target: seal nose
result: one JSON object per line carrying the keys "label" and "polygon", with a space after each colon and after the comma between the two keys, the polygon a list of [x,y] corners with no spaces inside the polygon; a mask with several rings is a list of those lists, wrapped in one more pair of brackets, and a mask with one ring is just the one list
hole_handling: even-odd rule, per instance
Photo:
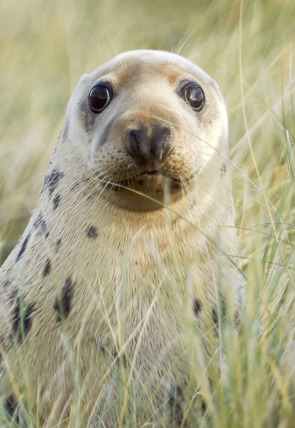
{"label": "seal nose", "polygon": [[148,127],[142,126],[138,129],[133,129],[129,131],[129,145],[128,150],[132,156],[133,156],[137,163],[141,165],[150,163],[154,165],[158,165],[163,162],[167,155],[169,150],[170,144],[170,131],[168,128],[157,125],[153,125],[150,130],[150,133],[148,133]]}

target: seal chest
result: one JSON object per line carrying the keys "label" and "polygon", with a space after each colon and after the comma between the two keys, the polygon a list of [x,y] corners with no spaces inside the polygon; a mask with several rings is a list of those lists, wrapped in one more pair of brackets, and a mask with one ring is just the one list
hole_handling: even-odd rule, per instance
{"label": "seal chest", "polygon": [[137,424],[148,418],[163,418],[170,401],[188,382],[190,364],[194,363],[194,325],[202,332],[205,344],[209,325],[218,323],[218,302],[226,300],[234,304],[228,310],[234,313],[238,304],[240,281],[237,268],[226,255],[235,253],[237,249],[230,176],[226,167],[228,155],[227,118],[225,106],[217,85],[204,71],[186,59],[166,52],[142,50],[123,53],[82,78],[69,101],[64,128],[60,135],[46,176],[38,205],[21,239],[0,270],[2,289],[0,301],[1,343],[8,368],[24,362],[29,381],[21,372],[17,373],[21,390],[29,385],[45,426],[57,421],[61,415],[69,414],[71,406],[79,405],[86,419],[99,418],[107,427],[115,426],[137,399]]}

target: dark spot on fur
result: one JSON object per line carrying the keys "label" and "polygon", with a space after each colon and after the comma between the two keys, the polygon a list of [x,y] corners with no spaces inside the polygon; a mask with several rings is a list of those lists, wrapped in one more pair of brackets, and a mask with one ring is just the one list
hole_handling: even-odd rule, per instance
{"label": "dark spot on fur", "polygon": [[[5,410],[11,418],[14,416],[18,407],[18,403],[14,394],[10,394],[6,399],[4,404],[4,408]],[[16,422],[19,422],[17,415],[16,414],[16,419],[15,417]]]}
{"label": "dark spot on fur", "polygon": [[33,224],[34,229],[36,229],[40,228],[40,229],[42,233],[46,233],[47,229],[47,226],[45,221],[41,212],[40,212],[37,217]]}
{"label": "dark spot on fur", "polygon": [[15,300],[16,299],[18,294],[16,290],[15,289],[13,290],[12,291],[9,296],[9,299],[13,304]]}
{"label": "dark spot on fur", "polygon": [[33,304],[26,306],[24,302],[18,297],[16,303],[13,313],[12,326],[13,331],[19,343],[22,341],[23,337],[27,335],[31,328],[32,324],[32,316],[34,309],[35,305]]}
{"label": "dark spot on fur", "polygon": [[172,421],[178,425],[182,425],[183,419],[183,413],[181,403],[183,399],[183,395],[182,390],[178,385],[175,390],[170,396],[168,402],[169,406],[171,410]]}
{"label": "dark spot on fur", "polygon": [[127,361],[126,356],[124,352],[120,354],[120,357],[118,357],[118,353],[116,348],[115,347],[112,351],[112,356],[115,361],[116,359],[116,362],[119,366],[122,363],[125,368],[127,367]]}
{"label": "dark spot on fur", "polygon": [[81,181],[77,181],[71,188],[70,190],[72,191],[76,189],[81,185]]}
{"label": "dark spot on fur", "polygon": [[207,406],[203,399],[202,398],[201,405],[201,410],[203,416],[205,414],[207,410]]}
{"label": "dark spot on fur", "polygon": [[16,261],[17,262],[19,261],[25,251],[29,241],[30,237],[30,233],[28,233],[28,234],[24,240],[21,246],[19,253],[17,254]]}
{"label": "dark spot on fur", "polygon": [[11,285],[11,281],[10,280],[6,280],[5,282],[4,280],[4,286],[5,288],[10,286]]}
{"label": "dark spot on fur", "polygon": [[69,313],[70,313],[73,295],[73,287],[74,285],[72,280],[70,276],[66,280],[64,285],[62,289],[61,298],[56,300],[53,307],[54,309],[57,313],[57,321],[60,321],[68,317]]}
{"label": "dark spot on fur", "polygon": [[53,200],[53,210],[56,210],[59,205],[60,201],[60,199],[61,199],[59,194],[55,196]]}
{"label": "dark spot on fur", "polygon": [[47,239],[49,237],[49,233],[48,231],[45,235],[45,239]]}
{"label": "dark spot on fur", "polygon": [[219,317],[221,317],[221,318],[226,316],[226,303],[224,297],[225,296],[221,296],[220,303],[220,314],[218,313],[218,309],[216,308],[212,308],[212,320],[214,324],[218,324],[219,320]]}
{"label": "dark spot on fur", "polygon": [[218,314],[216,308],[212,308],[212,315],[211,313],[212,317],[212,320],[214,324],[218,324]]}
{"label": "dark spot on fur", "polygon": [[173,219],[171,223],[172,227],[173,225],[174,227],[179,220],[179,218],[177,217]]}
{"label": "dark spot on fur", "polygon": [[201,311],[202,307],[200,302],[196,297],[193,302],[193,311],[195,316],[197,317]]}
{"label": "dark spot on fur", "polygon": [[68,135],[69,125],[69,119],[67,119],[64,125],[61,136],[64,141],[66,139]]}
{"label": "dark spot on fur", "polygon": [[227,166],[225,163],[221,166],[220,170],[222,175],[225,175],[227,171]]}
{"label": "dark spot on fur", "polygon": [[44,182],[44,188],[47,189],[48,187],[49,191],[49,196],[51,196],[56,189],[58,185],[60,180],[64,177],[64,173],[57,170],[58,169],[53,169],[53,170],[50,174],[46,175]]}
{"label": "dark spot on fur", "polygon": [[43,275],[44,277],[50,274],[51,270],[51,263],[49,259],[47,259],[46,263],[43,270]]}
{"label": "dark spot on fur", "polygon": [[87,231],[87,236],[90,238],[97,238],[98,235],[96,227],[92,226],[90,226]]}
{"label": "dark spot on fur", "polygon": [[56,245],[56,249],[58,250],[60,248],[61,242],[62,241],[61,238],[57,240]]}

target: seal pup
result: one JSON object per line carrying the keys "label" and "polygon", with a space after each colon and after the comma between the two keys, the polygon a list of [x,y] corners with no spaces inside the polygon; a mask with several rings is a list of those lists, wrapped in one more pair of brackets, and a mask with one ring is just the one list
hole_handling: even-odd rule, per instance
{"label": "seal pup", "polygon": [[38,204],[24,233],[1,269],[0,276],[1,291],[0,304],[1,346],[3,363],[2,402],[15,419],[24,397],[45,426],[51,426],[67,417],[74,418],[77,407],[90,426],[114,427],[124,423],[131,408],[135,427],[147,421],[167,427],[166,409],[173,413],[175,423],[181,419],[181,405],[176,401],[191,378],[190,373],[200,332],[206,355],[217,340],[217,325],[226,309],[233,320],[238,307],[241,282],[239,270],[229,256],[238,253],[230,174],[228,166],[228,126],[226,108],[217,84],[202,69],[183,57],[162,51],[137,50],[121,54],[81,78],[68,103],[64,127],[60,135],[47,172]]}

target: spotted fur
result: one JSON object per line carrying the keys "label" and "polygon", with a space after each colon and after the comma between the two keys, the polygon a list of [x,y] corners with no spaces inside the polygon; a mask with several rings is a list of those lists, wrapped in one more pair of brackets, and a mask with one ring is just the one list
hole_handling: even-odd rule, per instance
{"label": "spotted fur", "polygon": [[36,229],[40,229],[41,233],[45,233],[47,232],[47,228],[46,221],[44,220],[42,212],[39,212],[36,218],[36,219],[33,223],[33,228]]}
{"label": "spotted fur", "polygon": [[58,250],[60,248],[62,240],[60,237],[56,242],[56,250]]}
{"label": "spotted fur", "polygon": [[51,196],[54,192],[59,184],[60,180],[64,177],[64,173],[56,169],[52,169],[54,170],[46,176],[44,182],[44,188],[49,190],[49,196]]}
{"label": "spotted fur", "polygon": [[98,235],[96,227],[92,226],[90,226],[87,231],[87,236],[90,238],[97,238]]}
{"label": "spotted fur", "polygon": [[56,210],[58,207],[60,203],[61,198],[59,194],[55,196],[53,200],[53,210]]}
{"label": "spotted fur", "polygon": [[[239,270],[226,254],[237,254],[237,238],[235,229],[230,170],[223,171],[228,152],[227,113],[218,86],[203,70],[181,56],[159,51],[135,51],[120,55],[88,75],[82,77],[68,104],[66,121],[52,157],[38,204],[21,239],[0,270],[0,305],[1,345],[8,361],[12,360],[16,371],[3,384],[8,386],[2,401],[14,391],[9,379],[17,378],[20,394],[31,381],[30,396],[33,410],[41,416],[40,426],[55,426],[75,412],[71,407],[76,393],[75,384],[79,384],[79,399],[86,426],[91,412],[95,422],[101,417],[102,426],[118,426],[123,374],[131,395],[125,411],[132,411],[134,403],[142,403],[136,412],[136,422],[139,427],[147,420],[156,426],[163,416],[169,426],[171,414],[175,421],[181,421],[182,399],[188,381],[197,387],[199,382],[190,366],[199,362],[191,338],[195,328],[187,335],[188,326],[197,325],[204,343],[204,361],[209,363],[212,342],[208,347],[205,326],[208,320],[217,327],[219,308],[222,302],[215,291],[220,288],[220,295],[233,293],[231,301],[239,308],[242,279]],[[98,81],[106,81],[113,87],[113,94],[107,107],[97,115],[89,109],[88,96],[90,90]],[[200,113],[192,109],[183,95],[183,83],[188,80],[196,82],[205,92],[205,107]],[[146,164],[137,160],[135,153],[141,143],[140,130],[144,129],[145,155],[148,159],[152,152],[158,156],[157,162]],[[22,373],[24,356],[28,373]]]}
{"label": "spotted fur", "polygon": [[31,234],[29,232],[28,234],[24,239],[21,245],[21,247],[18,253],[16,258],[16,262],[18,262],[20,260],[24,253],[27,247],[28,243],[30,239]]}
{"label": "spotted fur", "polygon": [[74,289],[74,285],[72,280],[69,276],[65,281],[65,283],[62,289],[61,297],[56,299],[54,305],[54,309],[57,313],[57,321],[59,322],[67,318],[70,312],[72,305],[72,301]]}
{"label": "spotted fur", "polygon": [[51,270],[51,264],[50,259],[47,259],[42,273],[44,277],[50,274]]}
{"label": "spotted fur", "polygon": [[219,319],[218,316],[218,312],[216,308],[212,308],[212,320],[214,324],[218,324]]}
{"label": "spotted fur", "polygon": [[196,317],[200,314],[202,308],[201,303],[199,299],[195,298],[193,302],[193,311]]}
{"label": "spotted fur", "polygon": [[15,420],[18,424],[19,421],[19,418],[17,414],[18,404],[14,394],[10,394],[6,399],[4,404],[4,408],[5,410],[8,414],[11,417],[15,416]]}
{"label": "spotted fur", "polygon": [[222,175],[225,175],[227,172],[227,166],[224,162],[224,164],[222,164],[220,170]]}
{"label": "spotted fur", "polygon": [[18,342],[21,342],[26,336],[29,332],[31,328],[34,309],[35,305],[30,303],[27,307],[20,297],[18,297],[15,305],[13,313],[12,326],[13,332]]}

